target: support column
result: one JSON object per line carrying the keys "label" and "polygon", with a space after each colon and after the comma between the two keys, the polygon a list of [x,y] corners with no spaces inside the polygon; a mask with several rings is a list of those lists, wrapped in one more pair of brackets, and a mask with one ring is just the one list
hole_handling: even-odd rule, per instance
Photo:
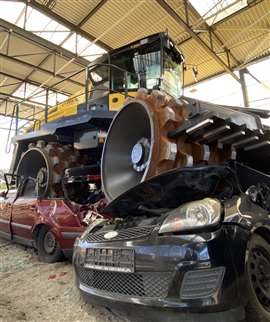
{"label": "support column", "polygon": [[244,69],[240,69],[242,70],[239,70],[240,81],[242,92],[244,105],[245,107],[249,107],[249,103],[248,92],[245,79],[246,70]]}
{"label": "support column", "polygon": [[90,68],[86,67],[85,72],[85,101],[86,109],[88,112],[88,107],[89,91],[89,69]]}
{"label": "support column", "polygon": [[46,101],[45,105],[46,103],[45,108],[45,112],[44,110],[45,114],[45,123],[49,122],[48,121],[48,101],[49,93],[49,89],[46,89]]}
{"label": "support column", "polygon": [[15,109],[15,135],[19,134],[18,133],[18,129],[19,113],[19,104],[16,104]]}

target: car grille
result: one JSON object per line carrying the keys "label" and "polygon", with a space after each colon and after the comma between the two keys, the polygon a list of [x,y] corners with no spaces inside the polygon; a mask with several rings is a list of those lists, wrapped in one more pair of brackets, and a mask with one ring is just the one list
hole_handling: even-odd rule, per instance
{"label": "car grille", "polygon": [[190,299],[197,299],[209,297],[214,295],[217,291],[221,287],[225,272],[225,267],[216,267],[216,268],[192,270],[185,273],[180,292],[180,297],[185,300]]}
{"label": "car grille", "polygon": [[148,272],[138,273],[123,273],[115,272],[101,271],[80,267],[76,269],[80,283],[90,288],[108,293],[131,296],[139,297],[160,298],[164,298],[167,296],[168,292],[169,283],[172,277],[172,273],[165,272],[163,273]]}
{"label": "car grille", "polygon": [[90,233],[86,238],[87,243],[88,242],[96,242],[94,243],[100,242],[104,242],[104,241],[108,242],[113,241],[128,240],[140,238],[145,237],[151,234],[153,230],[156,226],[144,226],[142,227],[134,227],[126,229],[118,230],[118,235],[110,239],[105,239],[104,236],[106,233],[105,231],[93,234]]}

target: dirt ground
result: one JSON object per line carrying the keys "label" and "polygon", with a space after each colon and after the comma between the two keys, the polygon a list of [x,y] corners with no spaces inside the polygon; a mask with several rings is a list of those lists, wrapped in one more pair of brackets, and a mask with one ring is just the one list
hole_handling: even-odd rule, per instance
{"label": "dirt ground", "polygon": [[129,322],[125,317],[106,308],[95,307],[84,303],[79,294],[74,284],[74,279],[72,266],[69,262],[64,262],[53,264],[45,264],[38,261],[34,250],[17,245],[4,240],[0,239],[0,322],[30,321],[39,322],[49,321],[60,322],[64,321],[97,322]]}

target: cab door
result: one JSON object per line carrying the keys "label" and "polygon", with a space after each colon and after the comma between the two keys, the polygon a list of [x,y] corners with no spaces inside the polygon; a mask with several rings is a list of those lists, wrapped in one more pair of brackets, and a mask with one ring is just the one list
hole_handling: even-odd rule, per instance
{"label": "cab door", "polygon": [[15,199],[17,194],[17,190],[10,190],[6,196],[5,198],[1,198],[0,203],[0,237],[11,239],[11,216],[13,203]]}

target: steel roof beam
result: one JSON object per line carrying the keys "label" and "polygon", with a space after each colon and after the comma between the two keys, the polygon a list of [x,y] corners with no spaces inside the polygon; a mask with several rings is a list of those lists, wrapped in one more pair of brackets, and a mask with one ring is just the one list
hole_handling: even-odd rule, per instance
{"label": "steel roof beam", "polygon": [[[19,103],[20,105],[20,100],[24,99],[15,95],[2,92],[0,92],[0,96],[10,97],[16,100],[19,100],[15,103],[17,104]],[[46,105],[47,104],[37,102],[32,100],[28,100],[24,103],[28,104],[26,103],[29,102],[33,104],[36,104],[38,107],[39,105],[45,107]]]}
{"label": "steel roof beam", "polygon": [[20,37],[21,38],[29,41],[38,46],[54,52],[60,56],[69,60],[74,58],[74,62],[82,66],[87,66],[89,63],[89,61],[81,57],[76,56],[75,54],[47,40],[36,35],[31,32],[21,28],[4,20],[0,18],[0,30],[4,28],[5,31]]}
{"label": "steel roof beam", "polygon": [[[14,79],[20,81],[21,83],[26,82],[32,85],[40,87],[41,83],[34,81],[30,80],[26,80],[17,76],[13,75],[9,73],[7,73],[0,71],[0,75]],[[72,95],[72,93],[61,90],[61,91],[55,88],[54,88],[44,85],[43,87],[44,89],[48,89],[56,93],[67,95]],[[0,87],[1,89],[1,85]]]}
{"label": "steel roof beam", "polygon": [[38,66],[36,66],[32,64],[7,55],[2,53],[0,53],[0,57],[2,57],[11,61],[15,63],[17,63],[36,70],[54,77],[59,78],[63,80],[67,81],[74,84],[74,85],[82,87],[84,84],[71,79],[68,79],[62,76],[58,75],[56,75],[51,71]]}
{"label": "steel roof beam", "polygon": [[[55,20],[71,30],[76,32],[80,35],[91,41],[95,41],[96,38],[87,32],[81,29],[80,26],[77,26],[61,16],[57,14],[43,5],[34,0],[22,0],[19,2],[23,2],[34,8]],[[113,49],[105,43],[99,40],[95,43],[107,51]]]}
{"label": "steel roof beam", "polygon": [[[246,68],[253,64],[261,62],[269,58],[270,58],[270,54],[268,53],[260,57],[255,59],[250,62],[241,68]],[[199,83],[200,83],[210,80],[215,79],[215,78],[223,75],[225,74],[224,70],[213,75],[204,77],[205,78],[200,79]],[[189,87],[193,85],[198,84],[198,82],[195,81],[184,87]],[[236,67],[235,70],[238,71],[239,71],[239,67]]]}
{"label": "steel roof beam", "polygon": [[96,13],[108,0],[101,0],[88,14],[84,17],[76,27],[76,28],[80,28],[81,27]]}
{"label": "steel roof beam", "polygon": [[[204,27],[206,32],[208,32],[210,40],[210,44],[213,40],[214,37],[215,39],[224,50],[226,53],[228,58],[232,57],[232,59],[236,64],[237,65],[241,64],[226,46],[225,47],[222,41],[215,32],[213,26],[209,26],[204,19],[203,19],[201,23],[204,23]],[[189,9],[194,15],[199,16],[200,16],[196,9],[192,6],[190,2],[188,2],[187,7],[188,5]],[[187,41],[192,39],[192,36],[184,41],[177,44],[181,46],[181,44]],[[228,66],[230,67],[229,63],[229,59],[228,60]],[[198,35],[202,32],[198,32],[197,35]],[[218,21],[215,25],[219,23]],[[211,49],[213,50],[212,46]]]}
{"label": "steel roof beam", "polygon": [[236,80],[240,83],[240,80],[238,76],[234,74],[233,70],[209,47],[208,44],[203,41],[186,23],[167,3],[163,0],[156,0],[159,5],[186,31],[208,54],[210,56],[228,73]]}
{"label": "steel roof beam", "polygon": [[[85,16],[76,27],[78,27],[78,28],[84,25],[90,18],[92,16],[108,1],[106,0],[101,0],[98,5]],[[50,57],[55,53],[50,51],[38,65],[40,67],[42,67],[43,64],[47,62]],[[62,47],[65,42],[69,39],[70,39],[73,34],[73,32],[70,32],[68,36],[59,44],[59,47]],[[35,69],[34,69],[25,77],[25,81],[29,81],[29,79],[33,74],[35,71]],[[54,57],[54,62],[55,60],[55,55]],[[76,49],[76,53],[77,55],[77,51]],[[32,33],[34,32],[32,31],[31,31]],[[77,43],[77,38],[76,41]],[[46,32],[48,32],[47,30]],[[60,75],[59,73],[58,75]],[[14,58],[14,55],[13,56]]]}
{"label": "steel roof beam", "polygon": [[[204,21],[205,31],[210,33],[211,32],[212,34],[216,39],[219,43],[219,44],[226,52],[227,53],[228,52],[230,57],[234,60],[237,66],[233,69],[235,70],[240,65],[239,61],[223,43],[216,33],[216,31],[222,31],[222,29],[218,28],[223,23],[228,20],[233,18],[238,15],[240,15],[244,12],[248,10],[252,7],[257,5],[263,1],[265,0],[250,0],[250,1],[247,6],[244,7],[237,11],[222,19],[210,26],[205,22]],[[188,2],[189,10],[191,10],[195,15],[200,16],[196,9],[192,6],[190,2]],[[184,43],[190,40],[192,40],[192,37],[190,37],[186,39],[177,43],[178,46],[180,46]],[[197,32],[197,35],[201,34],[201,32]]]}
{"label": "steel roof beam", "polygon": [[[106,0],[101,0],[95,7],[95,8],[88,13],[80,22],[76,27],[77,28],[79,28],[85,24],[91,17],[92,16],[108,1]],[[38,67],[42,67],[43,64],[46,63],[53,53],[49,52],[46,56],[38,65]],[[73,35],[73,32],[70,32],[68,36],[60,43],[59,47],[62,47],[65,42]],[[34,69],[26,76],[25,81],[28,81],[29,79],[35,71],[35,69]],[[76,56],[77,54],[77,49],[76,51]],[[61,75],[59,74],[58,74],[59,76]],[[28,8],[28,3],[27,6]],[[68,78],[67,76],[66,78]]]}
{"label": "steel roof beam", "polygon": [[[90,18],[92,16],[108,1],[106,0],[101,0],[98,5],[85,16],[76,27],[78,28],[85,24]],[[42,64],[46,63],[53,53],[48,53],[44,59],[38,64],[38,66],[42,66]],[[60,44],[59,47],[62,47],[65,42],[73,35],[72,31]],[[32,70],[27,76],[25,79],[27,81],[32,75],[35,71],[36,70]],[[76,49],[76,53],[77,55],[77,51]],[[59,73],[58,75],[60,75]]]}

